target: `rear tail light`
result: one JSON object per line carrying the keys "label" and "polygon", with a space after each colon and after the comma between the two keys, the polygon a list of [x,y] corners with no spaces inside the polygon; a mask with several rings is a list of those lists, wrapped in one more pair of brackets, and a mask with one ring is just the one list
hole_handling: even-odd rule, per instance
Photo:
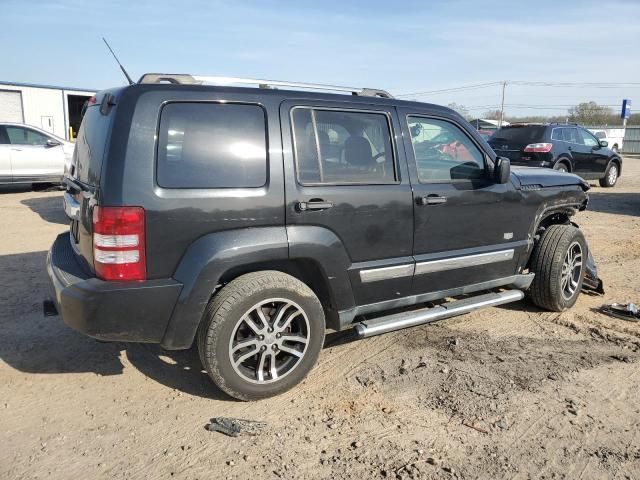
{"label": "rear tail light", "polygon": [[554,144],[550,143],[534,143],[528,145],[524,148],[524,152],[533,152],[546,153],[550,152]]}
{"label": "rear tail light", "polygon": [[146,276],[145,241],[145,213],[142,207],[108,207],[96,206],[93,210],[93,250],[96,275],[103,280],[117,280],[121,281],[134,280],[144,280]]}

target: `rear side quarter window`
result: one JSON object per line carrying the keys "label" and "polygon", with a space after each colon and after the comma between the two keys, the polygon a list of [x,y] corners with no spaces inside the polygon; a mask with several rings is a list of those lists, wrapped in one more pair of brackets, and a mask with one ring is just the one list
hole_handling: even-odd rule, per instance
{"label": "rear side quarter window", "polygon": [[193,188],[197,189],[218,188],[252,188],[265,186],[267,179],[267,144],[265,111],[259,105],[251,104],[178,102],[165,105],[161,113],[158,141],[157,160],[157,184],[165,188]]}

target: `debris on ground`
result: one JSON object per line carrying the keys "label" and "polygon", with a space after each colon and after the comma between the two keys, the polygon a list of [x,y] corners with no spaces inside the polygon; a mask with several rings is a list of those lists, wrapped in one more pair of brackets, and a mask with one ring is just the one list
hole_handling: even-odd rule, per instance
{"label": "debris on ground", "polygon": [[231,437],[237,437],[243,434],[248,435],[256,435],[267,426],[266,422],[257,421],[242,419],[237,419],[226,417],[215,417],[210,420],[210,423],[206,425],[206,429],[213,432],[218,432]]}
{"label": "debris on ground", "polygon": [[463,420],[462,425],[473,429],[479,432],[484,434],[488,434],[489,433],[487,429],[483,427],[476,424],[475,421]]}
{"label": "debris on ground", "polygon": [[599,311],[604,314],[614,317],[629,321],[635,322],[640,321],[640,309],[633,303],[624,304],[616,303],[607,304],[600,307]]}

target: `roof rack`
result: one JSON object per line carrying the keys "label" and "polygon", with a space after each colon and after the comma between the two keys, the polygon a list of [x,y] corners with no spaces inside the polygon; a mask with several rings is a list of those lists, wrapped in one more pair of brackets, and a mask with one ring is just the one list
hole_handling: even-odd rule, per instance
{"label": "roof rack", "polygon": [[572,122],[550,122],[549,125],[571,125],[578,126],[578,123]]}
{"label": "roof rack", "polygon": [[206,83],[217,85],[255,85],[262,88],[288,87],[309,90],[316,90],[338,92],[359,96],[368,96],[384,98],[393,98],[393,96],[384,90],[369,88],[359,88],[321,84],[315,84],[299,82],[234,77],[218,76],[202,76],[186,74],[175,74],[147,73],[142,75],[138,82],[144,84],[161,83],[198,85]]}

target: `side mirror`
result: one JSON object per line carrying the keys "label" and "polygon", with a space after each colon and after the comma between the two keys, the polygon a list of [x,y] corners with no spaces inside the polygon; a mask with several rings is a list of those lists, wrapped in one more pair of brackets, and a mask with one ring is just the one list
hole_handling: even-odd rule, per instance
{"label": "side mirror", "polygon": [[599,142],[599,146],[604,148],[608,147],[608,142],[605,140],[600,140]]}
{"label": "side mirror", "polygon": [[45,146],[47,148],[55,147],[61,145],[61,143],[57,141],[52,139],[48,139]]}
{"label": "side mirror", "polygon": [[497,157],[494,168],[494,176],[495,182],[501,184],[505,184],[509,181],[510,175],[510,159],[503,157]]}

